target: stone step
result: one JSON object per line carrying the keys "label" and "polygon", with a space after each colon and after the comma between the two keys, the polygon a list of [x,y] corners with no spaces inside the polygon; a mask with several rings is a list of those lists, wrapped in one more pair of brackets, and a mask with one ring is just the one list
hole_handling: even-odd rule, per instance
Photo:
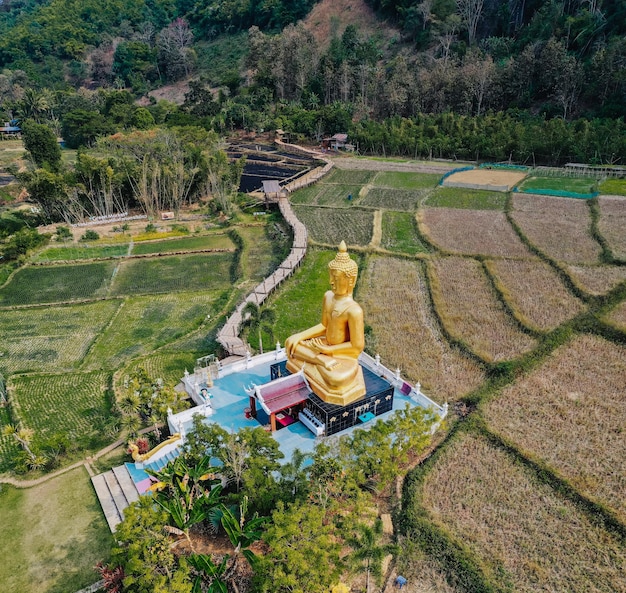
{"label": "stone step", "polygon": [[91,478],[92,482],[111,532],[114,532],[117,526],[121,521],[121,516],[115,503],[112,496],[104,476],[104,473]]}
{"label": "stone step", "polygon": [[123,492],[125,497],[129,504],[139,500],[139,494],[129,473],[125,465],[123,465],[113,468],[113,472]]}
{"label": "stone step", "polygon": [[109,471],[103,474],[105,480],[120,516],[122,519],[124,510],[129,504],[117,479],[113,471]]}

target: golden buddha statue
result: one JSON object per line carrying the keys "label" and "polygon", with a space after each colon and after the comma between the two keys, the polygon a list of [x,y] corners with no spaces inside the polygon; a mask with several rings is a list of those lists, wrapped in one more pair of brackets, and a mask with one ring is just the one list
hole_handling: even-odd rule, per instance
{"label": "golden buddha statue", "polygon": [[328,265],[330,278],[331,290],[326,292],[323,301],[321,323],[289,337],[284,344],[288,360],[287,368],[292,374],[302,370],[313,392],[326,402],[338,405],[346,405],[362,397],[366,392],[362,369],[357,360],[364,347],[364,329],[363,312],[359,304],[353,300],[352,295],[357,278],[358,268],[357,263],[348,256],[346,244],[342,241],[336,256]]}

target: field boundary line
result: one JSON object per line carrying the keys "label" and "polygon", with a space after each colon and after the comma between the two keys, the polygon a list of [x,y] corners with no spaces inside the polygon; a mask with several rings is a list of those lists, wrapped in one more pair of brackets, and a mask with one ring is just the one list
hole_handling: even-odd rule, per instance
{"label": "field boundary line", "polygon": [[375,249],[380,247],[382,238],[382,226],[383,212],[380,208],[374,211],[372,238],[368,246]]}

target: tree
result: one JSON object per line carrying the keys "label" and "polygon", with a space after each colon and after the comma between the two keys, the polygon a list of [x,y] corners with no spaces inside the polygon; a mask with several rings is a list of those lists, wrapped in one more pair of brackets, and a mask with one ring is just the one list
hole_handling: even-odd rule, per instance
{"label": "tree", "polygon": [[188,77],[190,72],[191,67],[195,59],[195,53],[192,48],[193,40],[193,34],[186,20],[179,18],[171,23],[158,34],[157,42],[159,62],[162,70],[169,80],[176,80],[182,77]]}
{"label": "tree", "polygon": [[260,353],[263,354],[263,348],[262,333],[265,332],[269,334],[271,340],[273,337],[273,325],[275,321],[275,314],[273,310],[268,308],[261,309],[256,303],[248,302],[243,309],[244,325],[251,332],[257,331],[258,337],[258,342]]}
{"label": "tree", "polygon": [[392,546],[381,544],[383,529],[381,518],[377,518],[372,526],[361,523],[356,526],[356,532],[347,539],[347,543],[353,550],[350,559],[351,564],[360,571],[365,571],[366,575],[366,593],[369,593],[370,585],[370,573],[379,579],[382,572],[382,562],[385,556],[393,550]]}
{"label": "tree", "polygon": [[32,161],[40,168],[47,168],[54,172],[58,172],[61,166],[61,150],[56,138],[55,133],[46,125],[27,120],[22,124],[22,133],[25,150],[26,148]]}
{"label": "tree", "polygon": [[456,0],[458,13],[466,27],[468,34],[468,42],[470,46],[475,45],[477,28],[482,16],[482,12],[484,5],[484,0]]}

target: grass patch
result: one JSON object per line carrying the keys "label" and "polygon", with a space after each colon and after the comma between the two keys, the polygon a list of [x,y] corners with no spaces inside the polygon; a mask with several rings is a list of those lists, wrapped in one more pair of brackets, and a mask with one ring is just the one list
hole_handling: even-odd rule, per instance
{"label": "grass patch", "polygon": [[4,592],[52,593],[64,593],[76,591],[97,581],[99,577],[93,567],[99,561],[108,561],[113,540],[86,471],[81,467],[30,489],[20,490],[4,485],[0,491],[0,510],[3,520],[3,536],[0,540],[0,580]]}
{"label": "grass patch", "polygon": [[286,283],[277,297],[271,299],[270,307],[277,312],[274,333],[275,338],[284,344],[286,338],[296,332],[318,324],[321,319],[321,311],[323,295],[330,288],[328,270],[328,264],[335,256],[334,252],[323,250],[309,249],[302,265]]}
{"label": "grass patch", "polygon": [[598,190],[599,189],[600,194],[611,195],[615,195],[626,196],[626,179],[619,179],[611,178],[613,179],[608,179],[600,183]]}
{"label": "grass patch", "polygon": [[113,322],[104,332],[100,334],[85,360],[83,366],[87,369],[95,369],[102,368],[115,369],[133,357],[144,355],[165,344],[171,342],[197,328],[206,318],[207,314],[216,314],[211,305],[218,298],[216,293],[202,292],[200,293],[179,293],[154,296],[130,298],[123,304]]}
{"label": "grass patch", "polygon": [[348,198],[349,194],[353,196],[353,202],[357,199],[360,190],[362,186],[350,184],[329,184],[321,182],[319,183],[294,193],[292,200],[292,204],[301,204],[349,207],[352,203]]}
{"label": "grass patch", "polygon": [[0,141],[0,167],[5,167],[10,165],[19,159],[25,157],[26,153],[23,143],[21,139],[16,139],[14,140],[4,140]]}
{"label": "grass patch", "polygon": [[462,209],[485,210],[504,210],[506,202],[506,194],[501,192],[494,192],[490,191],[451,187],[437,187],[431,195],[426,201],[427,205],[433,207],[458,208]]}
{"label": "grass patch", "polygon": [[381,243],[382,247],[391,251],[410,254],[423,253],[427,252],[427,248],[422,242],[417,227],[417,225],[414,214],[402,212],[383,211],[382,228],[382,239]]}
{"label": "grass patch", "polygon": [[272,222],[269,226],[257,226],[239,227],[237,230],[244,243],[244,251],[241,262],[244,269],[244,277],[259,281],[270,275],[287,255],[291,245],[291,237],[286,227],[276,222]]}
{"label": "grass patch", "polygon": [[430,174],[407,172],[398,172],[384,171],[377,174],[373,182],[374,187],[388,188],[402,190],[423,190],[435,188],[441,176],[437,174]]}
{"label": "grass patch", "polygon": [[15,415],[19,417],[25,426],[34,430],[34,440],[39,443],[57,433],[69,435],[71,440],[83,448],[92,449],[105,445],[107,441],[99,429],[100,424],[109,416],[105,395],[109,382],[109,372],[97,371],[92,373],[38,374],[13,376],[10,380],[10,389]]}
{"label": "grass patch", "polygon": [[80,363],[94,339],[99,334],[114,315],[121,303],[118,299],[71,306],[45,307],[0,311],[0,370],[10,373],[31,371],[48,372],[73,369]]}
{"label": "grass patch", "polygon": [[520,186],[520,190],[527,192],[546,190],[562,191],[585,194],[588,194],[596,191],[597,180],[593,178],[581,177],[551,177],[529,176],[524,180]]}
{"label": "grass patch", "polygon": [[213,249],[223,249],[232,250],[236,248],[226,233],[221,234],[205,235],[187,237],[164,240],[156,242],[142,242],[133,245],[132,255],[140,255],[162,253],[181,251],[195,251]]}
{"label": "grass patch", "polygon": [[359,185],[364,185],[372,181],[376,175],[375,171],[340,169],[335,167],[328,176],[324,177],[321,183],[324,184]]}
{"label": "grass patch", "polygon": [[125,295],[223,289],[230,285],[229,269],[233,258],[233,253],[217,253],[212,254],[173,256],[152,259],[125,261],[120,264],[119,270],[112,284],[112,293],[116,295]]}
{"label": "grass patch", "polygon": [[337,245],[343,240],[349,245],[357,245],[366,246],[371,240],[373,229],[373,222],[374,212],[365,210],[340,208],[319,208],[304,206],[294,206],[295,215],[304,223],[308,230],[311,238],[322,243]]}
{"label": "grass patch", "polygon": [[117,245],[88,245],[60,247],[50,247],[39,253],[32,260],[36,262],[50,262],[76,260],[84,260],[102,258],[120,257],[128,255],[128,244],[121,244]]}
{"label": "grass patch", "polygon": [[114,262],[99,262],[89,264],[67,265],[40,267],[27,267],[16,272],[9,283],[0,289],[0,306],[63,302],[75,300],[91,299],[104,296],[114,268]]}

